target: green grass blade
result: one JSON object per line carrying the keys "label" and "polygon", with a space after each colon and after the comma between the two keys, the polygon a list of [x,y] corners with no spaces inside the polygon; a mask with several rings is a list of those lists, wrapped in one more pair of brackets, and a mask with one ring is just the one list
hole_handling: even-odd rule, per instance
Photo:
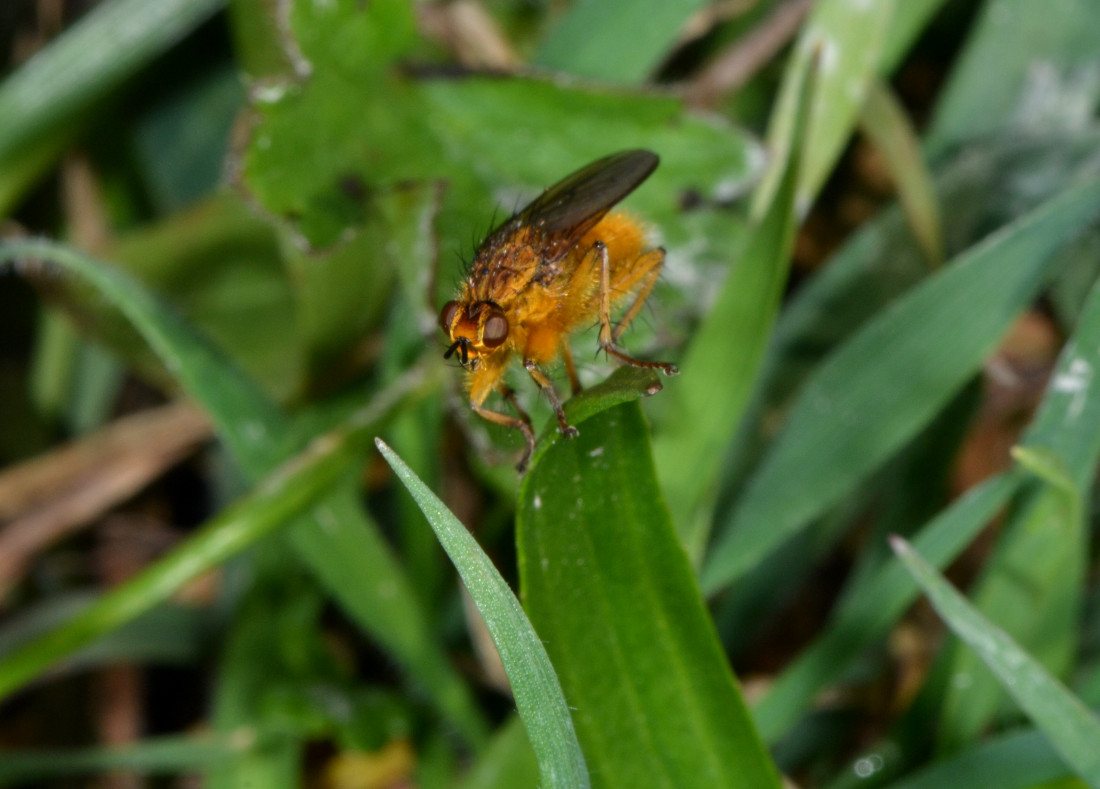
{"label": "green grass blade", "polygon": [[[522,483],[517,518],[517,537],[522,591],[527,609],[554,662],[571,707],[595,785],[607,787],[777,787],[776,771],[756,734],[701,597],[690,564],[659,493],[648,445],[648,431],[636,402],[591,406],[600,393],[589,391],[567,402],[567,414],[581,432],[574,440],[558,438],[544,448]],[[612,383],[638,373],[624,370],[612,377]]]}
{"label": "green grass blade", "polygon": [[[54,143],[59,139],[67,141],[66,126],[225,4],[225,0],[113,0],[99,4],[50,45],[38,53],[0,85],[0,169],[2,173],[16,167],[16,175],[0,176],[0,215],[4,214],[25,188],[60,155],[63,147]],[[28,157],[34,166],[25,168]]]}
{"label": "green grass blade", "polygon": [[731,515],[703,569],[702,586],[709,593],[727,585],[853,489],[868,474],[918,432],[979,368],[1011,323],[1042,284],[1050,256],[1091,222],[1100,210],[1100,180],[1091,180],[1069,189],[976,246],[873,319],[825,361],[802,390],[774,446]]}
{"label": "green grass blade", "polygon": [[538,782],[538,767],[521,720],[513,715],[494,735],[493,740],[460,783],[457,789],[511,789],[515,787],[536,786]]}
{"label": "green grass blade", "polygon": [[[753,710],[754,718],[765,742],[775,742],[807,711],[817,695],[830,684],[839,680],[867,648],[883,637],[918,596],[919,590],[900,564],[893,562],[883,567],[846,593],[846,601],[834,614],[825,633],[806,649],[779,675]],[[937,567],[946,567],[982,530],[1018,487],[1020,476],[1008,473],[989,480],[963,497],[921,529],[914,540],[915,547]]]}
{"label": "green grass blade", "polygon": [[694,335],[681,367],[682,371],[669,394],[669,407],[677,416],[677,429],[664,432],[652,448],[659,476],[668,495],[670,511],[694,564],[700,558],[710,532],[704,504],[713,487],[722,457],[745,411],[770,339],[787,279],[797,221],[794,201],[799,168],[797,155],[793,155],[786,167],[784,178],[770,205],[751,231],[745,248],[724,282],[709,314]]}
{"label": "green grass blade", "polygon": [[195,770],[219,762],[234,758],[253,744],[247,732],[241,732],[234,738],[217,738],[209,735],[151,738],[120,748],[101,747],[69,750],[57,749],[33,751],[0,750],[0,786],[32,781],[41,781],[47,778],[77,775],[117,769],[131,770],[147,774],[169,774]]}
{"label": "green grass blade", "polygon": [[[783,165],[798,136],[806,140],[796,200],[800,210],[805,210],[817,194],[854,129],[867,86],[877,72],[894,12],[895,0],[876,0],[854,3],[849,0],[823,0],[816,4],[801,33],[786,67],[775,110],[768,131],[768,146],[776,158],[754,198],[754,212],[761,212],[771,201],[782,177]],[[798,107],[804,74],[809,62],[819,61],[819,72],[810,97],[809,119],[804,128],[800,128]]]}
{"label": "green grass blade", "polygon": [[1069,766],[1092,787],[1100,787],[1100,722],[1081,701],[1072,694],[1037,661],[1006,634],[986,619],[904,540],[895,537],[892,541],[893,549],[928,596],[930,602],[954,633],[973,648],[1029,717],[1044,733]]}
{"label": "green grass blade", "polygon": [[1039,731],[1028,730],[1006,734],[982,743],[942,761],[935,762],[904,779],[889,785],[889,789],[945,789],[959,787],[970,789],[1034,789],[1038,787],[1070,789],[1079,786],[1078,782],[1062,783],[1072,776],[1065,763],[1051,747],[1049,740]]}
{"label": "green grass blade", "polygon": [[932,266],[939,266],[943,259],[943,243],[940,216],[931,176],[924,161],[917,135],[899,102],[885,83],[877,79],[871,81],[861,111],[860,126],[883,157],[894,181],[900,202],[915,236]]}
{"label": "green grass blade", "polygon": [[243,468],[256,479],[287,458],[294,448],[288,445],[278,446],[280,433],[288,431],[288,421],[263,392],[222,354],[195,331],[180,315],[132,277],[64,244],[32,239],[0,242],[0,262],[13,261],[29,266],[44,265],[46,273],[71,273],[90,284],[119,309],[146,341],[183,388],[208,411],[219,433]]}
{"label": "green grass blade", "polygon": [[[1079,648],[1081,611],[1087,582],[1087,524],[1084,512],[1100,452],[1100,306],[1100,285],[1094,285],[1075,331],[1066,344],[1036,416],[1015,453],[1020,464],[1037,476],[1028,486],[1028,494],[1007,521],[991,561],[986,565],[972,595],[976,607],[1013,637],[1050,670],[1060,675],[1070,670]],[[1003,693],[994,678],[982,668],[976,655],[968,650],[957,650],[952,661],[952,674],[966,676],[971,681],[949,685],[938,735],[942,747],[953,749],[976,738],[996,715]]]}
{"label": "green grass blade", "polygon": [[466,528],[381,439],[375,439],[378,448],[417,503],[462,577],[467,589],[485,620],[509,678],[518,709],[537,757],[543,786],[570,789],[588,787],[589,781],[584,756],[577,741],[568,707],[546,651],[510,588]]}
{"label": "green grass blade", "polygon": [[935,159],[961,143],[1006,132],[1019,136],[1056,129],[1080,129],[1080,107],[1096,105],[1096,84],[1081,78],[1080,68],[1095,68],[1097,50],[1095,32],[1100,26],[1100,5],[1078,0],[1049,0],[1041,4],[1027,0],[991,0],[983,4],[965,46],[953,66],[947,83],[939,97],[931,126],[925,137],[925,150]]}
{"label": "green grass blade", "polygon": [[363,433],[378,425],[372,418],[358,433],[329,436],[286,464],[257,487],[255,491],[210,521],[181,545],[132,579],[106,593],[77,616],[54,630],[18,648],[0,660],[0,699],[5,698],[58,662],[167,599],[184,585],[247,547],[297,515],[326,492],[356,462]]}

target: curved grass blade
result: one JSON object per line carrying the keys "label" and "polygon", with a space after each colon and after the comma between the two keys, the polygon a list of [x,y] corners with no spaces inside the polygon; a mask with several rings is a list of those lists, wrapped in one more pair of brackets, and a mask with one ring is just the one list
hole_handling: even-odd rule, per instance
{"label": "curved grass blade", "polygon": [[1069,189],[975,247],[874,318],[824,362],[802,390],[774,446],[722,530],[702,572],[702,589],[710,594],[734,580],[853,489],[862,479],[909,440],[973,376],[1017,314],[1026,306],[1044,280],[1047,264],[1054,252],[1077,235],[1100,213],[1100,179],[1092,179]]}
{"label": "curved grass blade", "polygon": [[1096,45],[1094,31],[1100,28],[1100,6],[1075,0],[1052,0],[1039,4],[1024,0],[993,0],[983,4],[963,49],[952,66],[949,78],[938,98],[930,128],[925,135],[925,149],[933,159],[967,141],[1002,135],[1024,137],[1034,133],[1081,128],[1081,107],[1095,107],[1097,90],[1095,81]]}
{"label": "curved grass blade", "polygon": [[580,436],[571,440],[558,439],[547,446],[522,482],[517,519],[517,541],[522,589],[526,607],[553,660],[570,703],[595,786],[607,787],[778,787],[775,769],[755,732],[699,591],[688,557],[678,539],[659,492],[648,445],[648,431],[636,401],[596,410],[589,391],[566,403],[570,422],[579,426]]}
{"label": "curved grass blade", "polygon": [[374,439],[378,449],[415,500],[461,575],[467,589],[485,620],[511,683],[516,704],[537,757],[543,786],[580,789],[590,785],[584,757],[576,738],[568,707],[546,651],[510,588],[466,528],[381,439]]}
{"label": "curved grass blade", "polygon": [[1037,661],[1000,629],[987,620],[904,540],[896,537],[891,540],[891,546],[929,598],[930,602],[954,633],[973,648],[1029,717],[1044,733],[1068,765],[1092,787],[1100,787],[1100,720]]}

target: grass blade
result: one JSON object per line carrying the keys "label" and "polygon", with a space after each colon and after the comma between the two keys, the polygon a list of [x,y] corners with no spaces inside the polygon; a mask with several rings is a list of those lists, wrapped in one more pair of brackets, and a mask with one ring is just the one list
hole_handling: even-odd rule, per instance
{"label": "grass blade", "polygon": [[70,139],[65,127],[117,87],[130,76],[225,4],[225,0],[113,0],[101,3],[46,48],[33,57],[0,85],[0,145],[0,179],[0,215],[4,214],[28,185],[58,157]]}
{"label": "grass blade", "polygon": [[710,594],[734,580],[849,492],[877,466],[917,433],[978,369],[1017,314],[1026,306],[1043,281],[1050,256],[1091,222],[1100,210],[1100,180],[1093,179],[1071,188],[983,242],[870,321],[818,368],[801,392],[778,439],[721,532],[702,573],[703,590]]}
{"label": "grass blade", "polygon": [[[1065,345],[1036,417],[1014,453],[1019,464],[1034,474],[1019,507],[1010,515],[992,558],[971,593],[976,607],[1035,655],[1050,670],[1060,675],[1069,670],[1080,645],[1080,614],[1087,585],[1088,527],[1084,512],[1100,452],[1100,294],[1100,286],[1094,285],[1075,331]],[[955,651],[951,671],[971,681],[950,684],[937,733],[941,746],[951,750],[976,738],[996,715],[1004,693],[970,650]]]}
{"label": "grass blade", "polygon": [[541,640],[532,627],[511,589],[464,526],[381,439],[375,439],[376,446],[418,504],[458,571],[484,619],[498,651],[511,684],[519,713],[524,722],[538,761],[543,786],[581,789],[590,785],[584,757],[577,741],[569,711],[559,683]]}
{"label": "grass blade", "polygon": [[41,781],[49,777],[70,776],[117,769],[137,771],[147,775],[173,773],[193,770],[233,758],[253,744],[247,734],[243,732],[235,738],[218,738],[207,736],[162,737],[144,740],[124,747],[114,748],[103,747],[67,750],[16,751],[6,750],[0,753],[0,785],[9,785],[32,781]]}
{"label": "grass blade", "polygon": [[1055,748],[1080,777],[1092,787],[1100,787],[1100,722],[1085,705],[1052,676],[1045,668],[1006,634],[987,620],[905,541],[895,537],[890,543],[895,552],[928,596],[930,602],[954,633],[973,648],[1029,717],[1046,735]]}

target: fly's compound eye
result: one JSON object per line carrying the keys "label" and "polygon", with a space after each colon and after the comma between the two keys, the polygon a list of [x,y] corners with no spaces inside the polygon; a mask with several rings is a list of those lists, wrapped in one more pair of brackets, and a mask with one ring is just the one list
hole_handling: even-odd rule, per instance
{"label": "fly's compound eye", "polygon": [[509,325],[505,316],[500,312],[494,311],[489,315],[484,324],[481,341],[486,348],[493,349],[497,348],[506,340],[509,330]]}
{"label": "fly's compound eye", "polygon": [[456,314],[459,308],[458,302],[454,301],[449,301],[443,307],[440,314],[440,326],[444,333],[450,336],[450,331]]}

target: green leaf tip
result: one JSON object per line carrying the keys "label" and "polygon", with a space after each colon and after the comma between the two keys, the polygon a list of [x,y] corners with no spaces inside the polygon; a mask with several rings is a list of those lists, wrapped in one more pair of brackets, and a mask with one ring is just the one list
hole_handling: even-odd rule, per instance
{"label": "green leaf tip", "polygon": [[517,707],[539,764],[542,786],[581,789],[589,786],[588,772],[560,683],[540,638],[536,633],[512,590],[474,538],[463,525],[381,438],[375,438],[375,445],[413,497],[458,571],[471,597],[483,617],[510,682]]}

